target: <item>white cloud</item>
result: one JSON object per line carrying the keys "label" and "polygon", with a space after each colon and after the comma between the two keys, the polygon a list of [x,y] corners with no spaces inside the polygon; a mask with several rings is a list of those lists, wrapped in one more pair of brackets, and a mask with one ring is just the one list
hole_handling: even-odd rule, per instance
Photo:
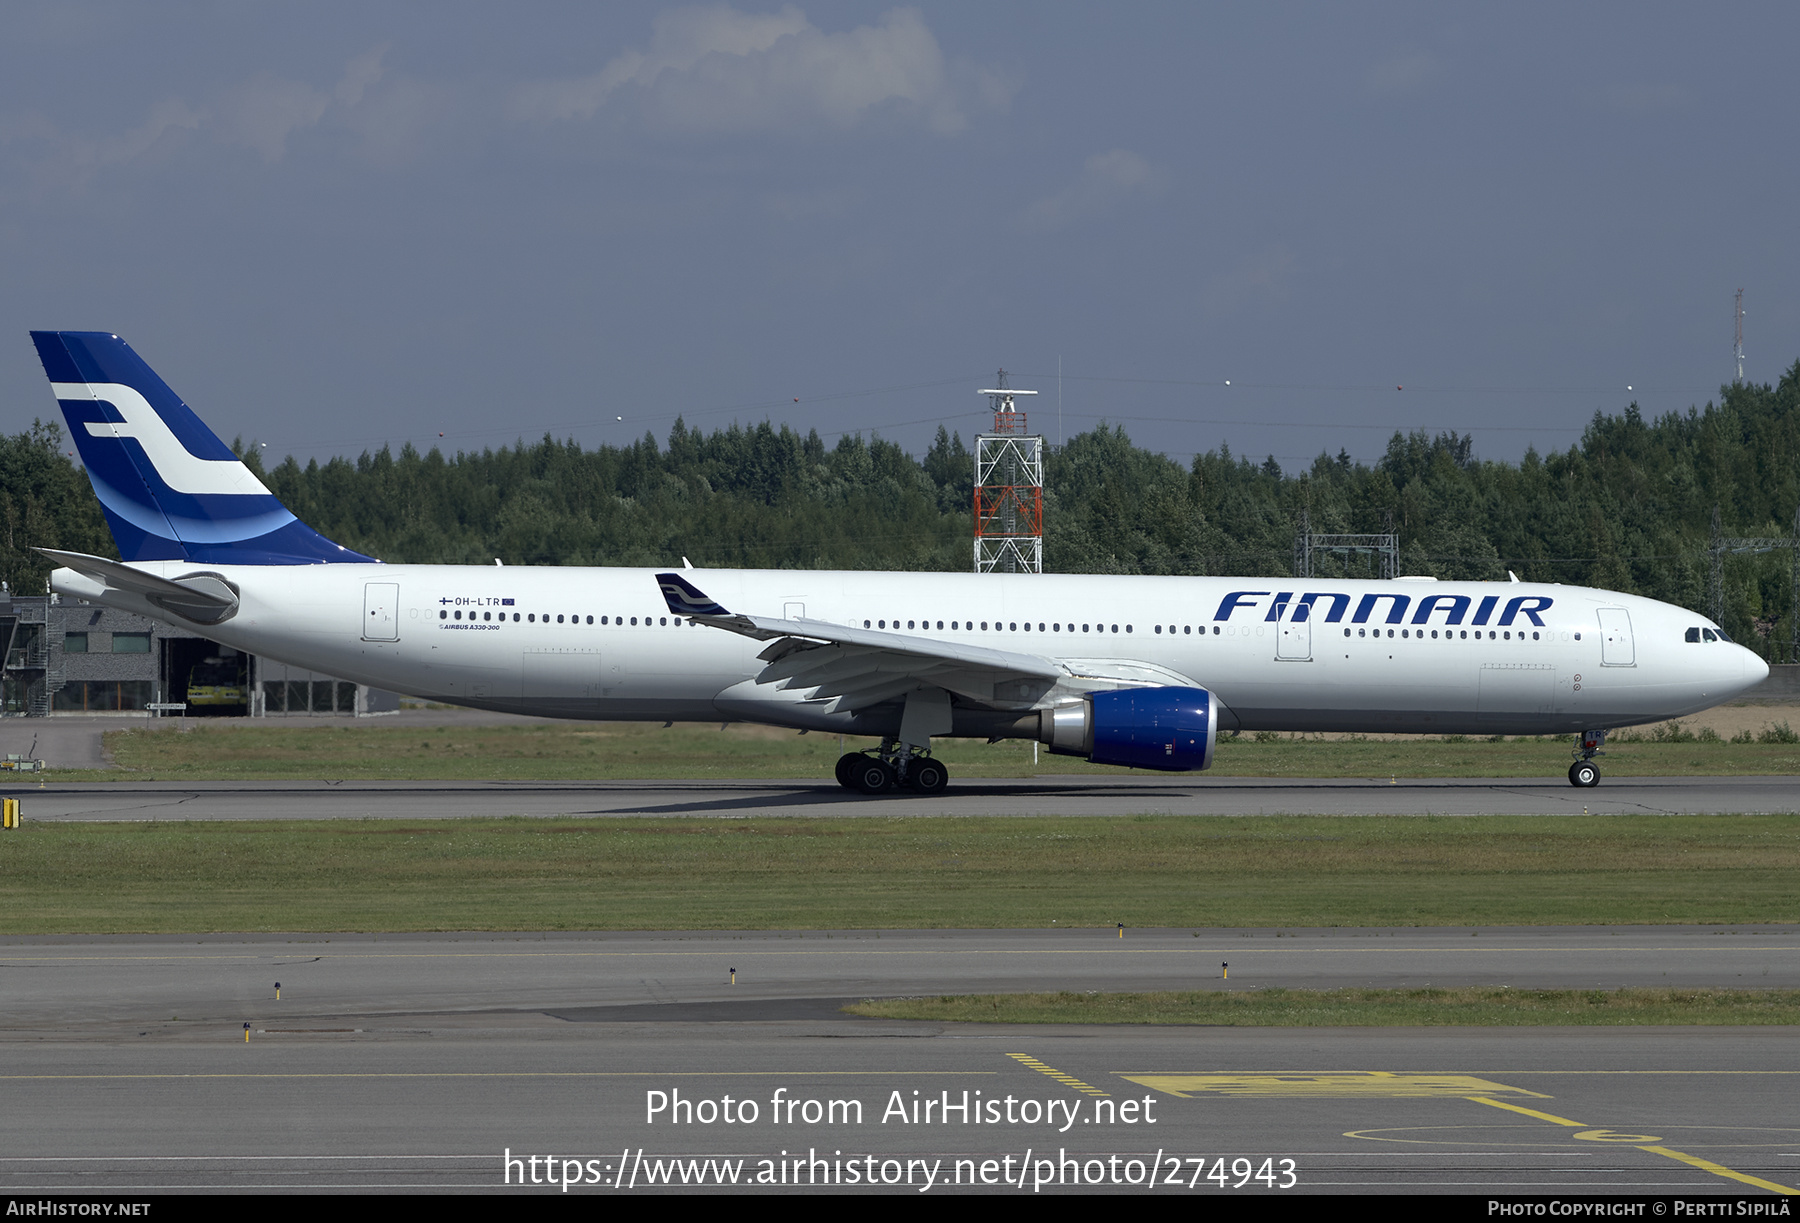
{"label": "white cloud", "polygon": [[[516,91],[510,109],[514,119],[587,120],[616,105],[634,104],[654,127],[696,134],[781,130],[820,125],[847,130],[877,108],[892,106],[909,109],[934,131],[950,134],[967,125],[958,88],[937,41],[916,10],[895,9],[872,24],[830,34],[813,25],[798,8],[788,6],[773,14],[747,14],[722,6],[673,10],[656,18],[649,48],[621,53],[591,75],[529,84]],[[973,91],[985,99],[1004,90],[981,79]]]}
{"label": "white cloud", "polygon": [[223,146],[250,149],[270,164],[284,159],[291,136],[346,117],[363,103],[367,91],[381,77],[383,48],[350,61],[337,85],[327,90],[263,73],[223,89],[210,103],[196,106],[182,99],[168,99],[151,106],[141,124],[116,135],[95,137],[66,132],[48,119],[37,115],[0,122],[0,141],[38,142],[47,152],[29,168],[41,187],[81,188],[99,171],[153,160],[189,140],[206,139]]}
{"label": "white cloud", "polygon": [[1207,280],[1200,288],[1199,303],[1205,316],[1214,318],[1236,314],[1250,309],[1265,309],[1279,304],[1286,299],[1298,262],[1296,252],[1283,245],[1277,244],[1260,253],[1243,257],[1230,269]]}
{"label": "white cloud", "polygon": [[285,154],[288,137],[296,131],[315,126],[331,104],[331,96],[304,84],[262,75],[232,88],[213,111],[206,124],[222,142],[245,146],[259,153],[269,163],[280,161]]}
{"label": "white cloud", "polygon": [[1441,62],[1431,53],[1419,52],[1392,57],[1374,65],[1365,72],[1364,80],[1366,87],[1372,92],[1385,95],[1397,95],[1415,92],[1434,81],[1443,71]]}
{"label": "white cloud", "polygon": [[1028,227],[1040,231],[1060,229],[1082,218],[1108,209],[1127,200],[1149,194],[1160,184],[1160,174],[1145,158],[1129,150],[1115,149],[1089,157],[1078,180],[1062,191],[1035,201],[1026,211],[1024,220]]}

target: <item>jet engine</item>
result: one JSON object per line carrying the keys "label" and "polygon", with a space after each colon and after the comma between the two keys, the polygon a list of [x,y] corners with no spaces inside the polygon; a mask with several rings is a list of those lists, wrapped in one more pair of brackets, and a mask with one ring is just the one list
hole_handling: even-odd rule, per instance
{"label": "jet engine", "polygon": [[1172,771],[1204,770],[1212,764],[1217,732],[1218,701],[1208,690],[1192,687],[1146,687],[1091,693],[1080,700],[1039,711],[1036,738],[1054,753],[1079,756],[1096,763]]}

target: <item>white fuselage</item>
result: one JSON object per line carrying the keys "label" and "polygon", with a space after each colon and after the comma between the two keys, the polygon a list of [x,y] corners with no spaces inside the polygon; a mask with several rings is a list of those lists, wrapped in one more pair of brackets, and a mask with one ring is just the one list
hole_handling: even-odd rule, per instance
{"label": "white fuselage", "polygon": [[[1219,729],[1545,734],[1622,726],[1682,716],[1728,700],[1766,677],[1767,667],[1749,651],[1724,641],[1685,639],[1705,618],[1672,605],[1588,588],[1523,583],[785,571],[683,570],[684,575],[734,613],[874,628],[1033,655],[1123,683],[1184,684],[1209,689],[1222,704]],[[844,712],[805,693],[758,683],[760,642],[670,614],[652,569],[388,565],[210,566],[161,561],[133,567],[169,578],[214,573],[239,589],[240,605],[232,618],[199,631],[246,652],[419,697],[498,710],[597,720],[737,720],[856,733],[892,733],[900,708]],[[954,734],[1001,734],[1018,714],[957,710]],[[88,598],[78,582],[57,588]]]}

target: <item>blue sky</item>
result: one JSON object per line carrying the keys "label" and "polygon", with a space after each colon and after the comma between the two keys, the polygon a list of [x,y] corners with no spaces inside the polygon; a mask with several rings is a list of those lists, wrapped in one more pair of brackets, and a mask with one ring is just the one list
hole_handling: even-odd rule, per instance
{"label": "blue sky", "polygon": [[832,4],[9,4],[0,18],[0,426],[11,432],[54,410],[25,333],[41,327],[118,331],[217,429],[306,459],[404,443],[474,450],[552,434],[589,444],[764,418],[826,433],[878,432],[920,451],[940,423],[972,434],[996,366],[1041,393],[1031,410],[1048,435],[1072,434],[1105,419],[1180,459],[1221,445],[1295,469],[1322,451],[1374,459],[1395,427],[1471,431],[1484,458],[1569,446],[1596,409],[1686,410],[1731,377],[1732,293],[1745,289],[1746,377],[1771,382],[1800,355],[1800,167],[1790,51],[1800,40],[1794,5]]}

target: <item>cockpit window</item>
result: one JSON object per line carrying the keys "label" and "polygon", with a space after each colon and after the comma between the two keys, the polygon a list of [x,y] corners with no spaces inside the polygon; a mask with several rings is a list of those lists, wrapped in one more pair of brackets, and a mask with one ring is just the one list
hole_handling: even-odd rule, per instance
{"label": "cockpit window", "polygon": [[1720,641],[1728,643],[1733,643],[1733,639],[1730,638],[1723,629],[1717,629],[1713,630]]}
{"label": "cockpit window", "polygon": [[1713,629],[1702,629],[1702,637],[1705,642],[1713,642],[1718,640],[1718,636]]}
{"label": "cockpit window", "polygon": [[1699,627],[1689,627],[1686,631],[1685,638],[1686,642],[1691,643],[1697,643],[1701,640]]}

